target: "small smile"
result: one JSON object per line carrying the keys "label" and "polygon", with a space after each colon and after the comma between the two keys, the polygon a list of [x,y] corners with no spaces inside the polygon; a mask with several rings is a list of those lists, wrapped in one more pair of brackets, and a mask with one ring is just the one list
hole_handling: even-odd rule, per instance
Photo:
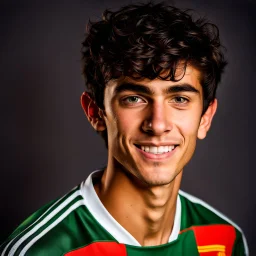
{"label": "small smile", "polygon": [[145,145],[141,145],[135,144],[135,145],[144,156],[148,158],[152,158],[155,159],[160,157],[161,158],[165,158],[169,156],[176,147],[178,145],[173,145],[157,146]]}
{"label": "small smile", "polygon": [[136,145],[137,147],[146,152],[148,152],[154,154],[161,154],[169,152],[171,152],[175,147],[174,145],[166,146],[158,146],[160,147],[152,146],[144,146]]}

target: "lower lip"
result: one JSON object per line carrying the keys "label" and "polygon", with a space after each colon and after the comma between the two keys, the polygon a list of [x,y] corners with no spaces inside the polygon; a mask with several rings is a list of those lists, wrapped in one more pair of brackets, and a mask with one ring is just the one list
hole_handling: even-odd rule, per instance
{"label": "lower lip", "polygon": [[172,156],[172,155],[176,149],[176,147],[171,151],[166,153],[158,154],[154,154],[147,152],[144,151],[137,147],[136,148],[145,158],[155,160],[155,161],[158,160],[163,160]]}

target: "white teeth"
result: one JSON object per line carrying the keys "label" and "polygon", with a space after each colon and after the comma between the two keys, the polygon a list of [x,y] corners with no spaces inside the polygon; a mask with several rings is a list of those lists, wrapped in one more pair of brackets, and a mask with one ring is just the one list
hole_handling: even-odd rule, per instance
{"label": "white teeth", "polygon": [[161,146],[157,148],[157,152],[158,154],[163,153],[164,153],[164,148],[166,147],[163,146]]}
{"label": "white teeth", "polygon": [[161,146],[157,147],[153,146],[141,146],[141,148],[143,151],[148,152],[154,154],[161,154],[166,153],[171,151],[176,147],[174,146]]}
{"label": "white teeth", "polygon": [[169,146],[168,149],[170,151],[174,149],[176,147],[174,146]]}
{"label": "white teeth", "polygon": [[158,149],[156,148],[158,147],[149,147],[149,152],[155,154],[157,154]]}

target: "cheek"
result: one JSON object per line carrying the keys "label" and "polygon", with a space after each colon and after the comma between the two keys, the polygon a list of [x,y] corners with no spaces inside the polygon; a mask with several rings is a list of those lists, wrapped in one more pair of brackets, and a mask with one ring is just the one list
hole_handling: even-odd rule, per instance
{"label": "cheek", "polygon": [[138,129],[140,129],[140,126],[142,118],[139,114],[134,111],[117,111],[116,114],[116,128],[118,129],[120,136],[125,135],[123,136],[128,136],[133,132],[138,132]]}
{"label": "cheek", "polygon": [[201,116],[190,113],[190,114],[188,113],[180,118],[177,124],[178,127],[180,131],[184,138],[192,136],[197,136],[197,132],[199,127],[200,121],[200,117]]}
{"label": "cheek", "polygon": [[126,115],[123,113],[116,112],[115,115],[112,115],[107,118],[107,123],[106,121],[109,141],[109,143],[113,145],[113,149],[122,150],[120,151],[126,150],[129,138],[134,134],[134,127],[136,126],[130,116]]}
{"label": "cheek", "polygon": [[122,135],[122,133],[126,133],[128,131],[132,129],[132,123],[133,125],[131,118],[127,117],[129,116],[124,115],[120,115],[120,117],[119,115],[116,121],[117,121],[117,128],[120,132]]}
{"label": "cheek", "polygon": [[183,163],[183,165],[185,165],[189,162],[193,155],[196,147],[197,137],[198,127],[199,129],[200,118],[198,117],[194,117],[194,119],[192,113],[191,115],[184,117],[182,121],[180,121],[179,127],[179,131],[183,138],[183,146],[184,150],[182,159]]}

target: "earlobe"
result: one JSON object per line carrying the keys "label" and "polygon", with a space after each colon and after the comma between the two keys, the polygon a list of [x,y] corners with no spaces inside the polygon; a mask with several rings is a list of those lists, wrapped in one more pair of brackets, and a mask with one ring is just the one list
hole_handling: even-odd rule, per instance
{"label": "earlobe", "polygon": [[90,96],[87,92],[83,92],[81,96],[81,104],[86,116],[87,116],[88,120],[96,131],[103,131],[107,128],[106,127],[105,121],[103,115],[103,110],[98,107],[96,103],[92,100]]}
{"label": "earlobe", "polygon": [[200,124],[199,126],[198,133],[197,137],[200,139],[204,139],[206,136],[208,131],[209,131],[212,121],[217,109],[217,99],[214,99],[214,100],[208,107],[206,111],[202,117],[201,118]]}

